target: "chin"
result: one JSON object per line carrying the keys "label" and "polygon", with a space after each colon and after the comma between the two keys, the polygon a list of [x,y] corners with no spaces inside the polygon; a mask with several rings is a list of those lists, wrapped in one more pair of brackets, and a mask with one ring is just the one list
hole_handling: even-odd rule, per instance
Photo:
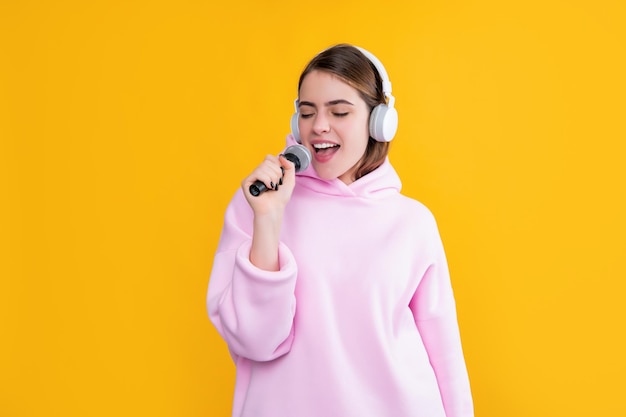
{"label": "chin", "polygon": [[322,167],[321,168],[313,164],[315,170],[319,178],[325,180],[331,180],[335,179],[339,176],[336,172],[332,172],[332,171],[326,168]]}

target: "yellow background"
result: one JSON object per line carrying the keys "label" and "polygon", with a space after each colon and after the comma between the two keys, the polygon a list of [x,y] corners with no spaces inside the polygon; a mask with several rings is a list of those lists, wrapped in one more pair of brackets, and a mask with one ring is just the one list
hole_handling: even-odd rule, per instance
{"label": "yellow background", "polygon": [[405,193],[426,203],[436,215],[449,259],[478,417],[626,416],[625,387],[626,204],[624,179],[626,15],[622,1],[335,1],[6,1],[0,1],[0,417],[45,416],[227,416],[235,374],[226,347],[208,321],[203,300],[226,205],[242,179],[265,154],[280,151],[289,128],[298,74],[316,52],[336,42],[352,42],[372,51],[384,62],[393,83],[401,124],[390,155],[403,180]]}

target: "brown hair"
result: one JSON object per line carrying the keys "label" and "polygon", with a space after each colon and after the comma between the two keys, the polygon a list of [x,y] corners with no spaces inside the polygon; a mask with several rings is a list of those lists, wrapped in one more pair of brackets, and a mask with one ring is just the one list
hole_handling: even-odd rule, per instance
{"label": "brown hair", "polygon": [[[325,50],[320,53],[311,60],[300,75],[298,86],[299,91],[305,76],[315,70],[331,73],[357,90],[371,111],[376,105],[387,103],[382,86],[382,80],[374,64],[356,48],[347,44],[339,44]],[[389,148],[389,142],[378,142],[370,136],[366,150],[357,167],[354,180],[358,179],[379,167],[384,161],[387,156]]]}

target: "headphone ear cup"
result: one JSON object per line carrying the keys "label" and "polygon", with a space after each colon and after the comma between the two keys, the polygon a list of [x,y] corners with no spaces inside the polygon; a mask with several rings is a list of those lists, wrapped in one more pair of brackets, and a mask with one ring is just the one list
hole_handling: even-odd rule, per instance
{"label": "headphone ear cup", "polygon": [[370,136],[380,142],[388,142],[392,140],[396,134],[398,123],[398,117],[397,110],[393,107],[389,107],[385,104],[380,104],[371,111],[369,125]]}
{"label": "headphone ear cup", "polygon": [[297,112],[292,115],[290,125],[291,123],[291,131],[293,136],[297,143],[301,144],[302,143],[299,132],[298,119],[298,112]]}

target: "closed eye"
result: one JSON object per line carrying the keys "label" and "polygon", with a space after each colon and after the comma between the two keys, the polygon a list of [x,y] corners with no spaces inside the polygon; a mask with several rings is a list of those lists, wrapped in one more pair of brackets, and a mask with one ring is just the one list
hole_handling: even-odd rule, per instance
{"label": "closed eye", "polygon": [[346,112],[342,113],[335,113],[337,112],[333,113],[334,116],[339,117],[344,117],[348,115],[350,113]]}

